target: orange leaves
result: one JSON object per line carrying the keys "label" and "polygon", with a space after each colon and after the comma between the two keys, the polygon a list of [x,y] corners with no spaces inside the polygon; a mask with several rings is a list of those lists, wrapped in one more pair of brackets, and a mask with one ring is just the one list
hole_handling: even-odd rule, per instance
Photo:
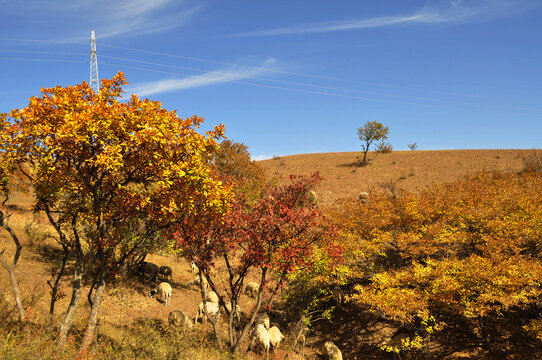
{"label": "orange leaves", "polygon": [[122,240],[118,234],[125,234],[139,222],[145,222],[148,227],[165,227],[190,213],[221,212],[225,210],[230,191],[223,183],[211,177],[208,160],[217,149],[216,139],[223,135],[223,130],[220,126],[204,135],[195,131],[204,119],[195,116],[185,119],[179,118],[174,111],[164,110],[159,102],[132,96],[127,102],[119,101],[123,87],[127,82],[121,72],[111,79],[103,79],[100,94],[95,94],[87,84],[43,89],[41,97],[31,98],[26,108],[11,111],[12,127],[3,126],[2,133],[7,140],[2,142],[3,149],[16,155],[19,161],[28,163],[35,193],[38,199],[61,214],[61,219],[66,220],[75,215],[82,225],[92,230],[88,234],[100,234],[101,239],[85,239],[101,246],[113,246]]}
{"label": "orange leaves", "polygon": [[370,203],[364,204],[348,199],[332,211],[332,215],[343,231],[348,250],[357,256],[350,259],[351,267],[371,277],[371,284],[357,287],[358,293],[352,298],[379,311],[388,318],[406,323],[414,322],[420,309],[427,309],[434,317],[446,312],[469,318],[485,317],[526,306],[542,295],[542,249],[540,240],[542,236],[542,174],[527,174],[483,173],[457,182],[428,188],[419,195],[400,193],[395,199],[372,193]]}

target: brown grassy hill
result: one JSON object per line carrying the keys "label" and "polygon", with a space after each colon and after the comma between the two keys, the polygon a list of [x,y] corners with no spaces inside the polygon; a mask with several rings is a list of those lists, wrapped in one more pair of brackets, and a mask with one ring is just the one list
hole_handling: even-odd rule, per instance
{"label": "brown grassy hill", "polygon": [[[394,186],[416,191],[428,184],[445,182],[484,170],[502,170],[517,171],[524,167],[524,159],[531,155],[533,150],[447,150],[443,151],[423,151],[393,152],[389,154],[370,155],[370,165],[360,167],[358,160],[359,152],[293,155],[258,162],[268,170],[270,176],[275,176],[281,181],[286,181],[289,174],[309,174],[314,171],[319,171],[325,179],[316,189],[321,205],[329,205],[338,198],[355,195],[363,191],[387,191],[386,187]],[[148,297],[150,285],[140,281],[108,287],[100,315],[102,323],[100,334],[103,343],[108,342],[120,346],[132,340],[124,335],[127,328],[144,318],[166,324],[169,310],[181,310],[193,316],[200,299],[196,288],[187,286],[192,277],[188,264],[171,256],[153,255],[148,258],[160,265],[167,264],[173,267],[174,294],[171,301],[172,306],[168,307]],[[32,199],[29,195],[16,192],[8,204],[13,213],[10,223],[21,235],[25,247],[17,271],[26,304],[33,306],[28,316],[30,321],[37,324],[45,324],[50,294],[47,280],[51,278],[51,271],[59,262],[59,246],[45,235],[51,230],[43,216],[34,217],[30,209]],[[195,339],[187,347],[187,359],[223,359],[229,356],[209,350],[213,345],[210,329],[200,325],[190,335]],[[327,335],[321,332],[308,340],[307,358],[321,358],[321,346]],[[70,278],[68,274],[63,280],[61,289],[67,295],[57,303],[56,325],[69,300]],[[11,291],[6,270],[0,268],[0,288],[7,302],[12,304]],[[6,249],[4,254],[10,261],[13,251],[13,244],[5,232],[0,232],[0,251]],[[74,327],[81,331],[88,309],[85,291]],[[241,305],[248,309],[252,304],[253,300],[244,297]],[[282,359],[286,354],[281,350],[272,359]],[[29,347],[36,345],[29,340]],[[291,353],[290,358],[299,358]],[[45,353],[41,358],[49,358]]]}
{"label": "brown grassy hill", "polygon": [[258,162],[268,171],[269,175],[277,177],[280,182],[287,181],[289,174],[305,175],[318,170],[325,180],[317,187],[318,200],[321,205],[329,205],[336,199],[349,196],[357,196],[360,192],[387,191],[393,186],[413,192],[419,191],[427,185],[437,183],[443,183],[482,171],[502,170],[507,171],[517,171],[523,168],[525,160],[534,150],[440,150],[438,151],[396,151],[386,154],[380,154],[370,153],[367,157],[371,160],[367,166],[360,166],[358,158],[362,152],[321,153],[305,154],[278,157]]}

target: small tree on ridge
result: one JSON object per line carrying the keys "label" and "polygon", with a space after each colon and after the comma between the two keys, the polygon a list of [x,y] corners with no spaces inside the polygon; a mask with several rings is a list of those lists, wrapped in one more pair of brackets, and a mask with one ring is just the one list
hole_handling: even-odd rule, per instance
{"label": "small tree on ridge", "polygon": [[358,136],[362,143],[361,145],[363,150],[364,154],[362,162],[366,164],[366,157],[370,147],[372,143],[376,141],[388,139],[389,128],[382,125],[384,124],[374,121],[372,122],[368,122],[364,125],[357,129]]}

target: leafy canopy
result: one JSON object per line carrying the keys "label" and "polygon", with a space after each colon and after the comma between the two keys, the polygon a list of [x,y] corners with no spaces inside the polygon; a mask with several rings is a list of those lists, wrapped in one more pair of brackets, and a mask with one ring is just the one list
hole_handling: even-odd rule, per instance
{"label": "leafy canopy", "polygon": [[374,121],[372,122],[368,122],[363,125],[357,129],[358,136],[362,143],[361,145],[364,153],[363,162],[366,163],[366,156],[372,143],[380,140],[384,140],[388,139],[389,128],[382,125],[384,124]]}
{"label": "leafy canopy", "polygon": [[[353,301],[368,305],[388,319],[410,326],[422,324],[429,333],[451,315],[465,319],[482,319],[533,304],[542,296],[542,255],[541,251],[542,227],[542,175],[535,173],[515,174],[483,173],[450,184],[430,187],[419,195],[402,192],[395,199],[372,193],[370,203],[362,204],[354,200],[347,200],[334,210],[333,217],[343,231],[345,254],[351,254],[348,263],[356,276],[367,280],[363,285],[357,285]],[[533,331],[539,331],[539,327],[532,325]]]}
{"label": "leafy canopy", "polygon": [[[179,226],[179,230],[174,235],[179,249],[186,258],[195,262],[207,278],[212,288],[221,296],[220,292],[214,285],[214,281],[225,281],[212,272],[217,260],[224,260],[229,277],[225,291],[234,305],[238,302],[245,280],[250,271],[254,270],[260,273],[260,290],[257,303],[249,314],[253,321],[263,300],[263,294],[269,295],[264,306],[270,306],[277,291],[289,275],[301,270],[310,271],[318,258],[313,256],[315,252],[324,251],[329,257],[340,258],[341,254],[340,247],[335,245],[336,229],[330,225],[316,205],[306,195],[321,178],[317,172],[309,177],[291,175],[290,182],[283,186],[269,186],[265,188],[261,197],[255,201],[248,201],[244,194],[240,194],[233,200],[231,209],[223,217],[209,216],[198,224],[188,219]],[[251,323],[246,323],[240,335],[233,331],[233,318],[230,313],[230,343],[233,353],[237,350]]]}
{"label": "leafy canopy", "polygon": [[121,72],[110,80],[104,79],[98,95],[85,83],[73,86],[42,89],[42,97],[32,97],[27,108],[11,111],[9,118],[4,116],[2,150],[21,165],[31,180],[36,200],[36,209],[48,211],[56,216],[50,219],[58,224],[72,227],[65,235],[73,235],[72,242],[77,240],[74,231],[84,229],[84,240],[97,249],[115,248],[129,229],[142,220],[147,228],[164,229],[191,214],[206,212],[222,212],[230,190],[212,175],[209,161],[218,148],[217,139],[223,135],[223,127],[219,126],[203,135],[195,131],[204,119],[194,116],[184,119],[178,117],[175,112],[163,109],[159,101],[142,100],[133,94],[127,101],[121,101],[122,87],[127,82]]}

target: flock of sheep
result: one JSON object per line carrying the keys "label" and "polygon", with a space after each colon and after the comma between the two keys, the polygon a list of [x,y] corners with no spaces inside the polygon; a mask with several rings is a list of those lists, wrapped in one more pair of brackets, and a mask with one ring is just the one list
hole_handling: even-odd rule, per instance
{"label": "flock of sheep", "polygon": [[[193,321],[185,314],[178,310],[170,311],[168,318],[169,325],[185,329],[191,329],[201,318],[202,322],[207,322],[207,316],[217,320],[220,314],[219,298],[215,292],[209,289],[207,281],[203,276],[203,289],[205,296],[205,301],[199,304]],[[247,351],[259,349],[264,350],[267,358],[272,347],[275,352],[285,337],[277,326],[271,326],[269,316],[264,313],[259,315],[251,334],[250,343]],[[150,292],[151,297],[158,297],[169,307],[172,294],[172,269],[168,266],[159,266],[150,262],[142,262],[139,269],[144,278],[154,282],[158,280],[162,281]],[[305,335],[309,330],[301,321],[294,328],[293,344],[295,349],[304,350],[306,340]],[[329,360],[342,360],[342,353],[334,343],[327,341],[324,345]],[[259,289],[259,284],[255,282],[249,282],[245,287],[243,293],[253,298],[257,297]],[[191,262],[191,270],[195,277],[188,285],[195,285],[200,286],[199,270],[195,264]],[[235,316],[239,322],[241,318],[241,308],[236,304]],[[232,309],[229,301],[223,304],[230,314]]]}

